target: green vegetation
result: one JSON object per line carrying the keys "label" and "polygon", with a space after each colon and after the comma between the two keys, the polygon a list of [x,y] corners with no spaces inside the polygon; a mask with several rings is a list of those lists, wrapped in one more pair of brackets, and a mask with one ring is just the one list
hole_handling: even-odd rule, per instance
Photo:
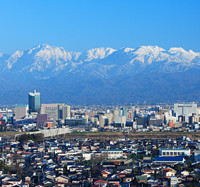
{"label": "green vegetation", "polygon": [[40,133],[36,134],[23,134],[17,137],[17,140],[21,142],[26,142],[24,141],[32,140],[37,143],[43,141],[44,139],[44,134]]}
{"label": "green vegetation", "polygon": [[63,173],[64,175],[68,175],[67,164],[65,164],[63,168]]}
{"label": "green vegetation", "polygon": [[10,172],[8,165],[7,167],[3,161],[0,161],[0,169],[5,173],[9,173],[9,170]]}

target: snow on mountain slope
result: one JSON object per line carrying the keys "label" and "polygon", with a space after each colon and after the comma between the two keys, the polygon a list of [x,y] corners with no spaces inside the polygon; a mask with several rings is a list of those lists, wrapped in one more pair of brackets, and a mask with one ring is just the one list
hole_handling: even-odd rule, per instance
{"label": "snow on mountain slope", "polygon": [[19,58],[20,60],[20,56],[21,58],[24,52],[22,51],[16,51],[15,53],[11,55],[9,59],[7,60],[8,64],[7,65],[8,69],[11,69],[14,63],[18,61]]}
{"label": "snow on mountain slope", "polygon": [[97,48],[91,49],[85,52],[83,52],[77,60],[82,61],[88,62],[93,60],[102,59],[103,59],[107,57],[111,54],[117,50],[111,48],[101,47],[102,48]]}
{"label": "snow on mountain slope", "polygon": [[191,50],[187,51],[180,47],[178,48],[172,47],[174,48],[170,48],[168,52],[169,52],[170,56],[169,60],[179,62],[177,63],[182,63],[186,65],[192,62],[193,59],[197,56],[199,56],[199,53],[196,53]]}
{"label": "snow on mountain slope", "polygon": [[1,69],[5,74],[6,72],[13,73],[31,73],[33,77],[41,78],[49,78],[60,73],[64,75],[73,73],[78,75],[79,77],[82,75],[90,77],[107,77],[120,76],[137,73],[144,72],[178,72],[187,70],[190,68],[199,68],[200,64],[200,53],[191,50],[187,51],[182,48],[173,47],[167,51],[164,49],[157,46],[141,46],[135,49],[131,48],[122,48],[118,50],[104,47],[92,49],[84,52],[70,52],[61,47],[50,46],[46,44],[42,44],[32,48],[32,49],[21,51],[17,51],[11,55],[7,55],[0,54],[0,63],[3,65]]}

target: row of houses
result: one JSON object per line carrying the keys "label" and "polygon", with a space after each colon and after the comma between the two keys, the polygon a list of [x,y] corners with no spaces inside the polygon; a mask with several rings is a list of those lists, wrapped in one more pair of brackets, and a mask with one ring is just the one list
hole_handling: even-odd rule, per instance
{"label": "row of houses", "polygon": [[46,139],[40,142],[35,142],[32,140],[23,141],[9,140],[2,140],[0,143],[0,169],[1,185],[5,187],[10,186],[87,186],[168,186],[179,185],[186,186],[189,184],[199,185],[198,177],[200,176],[199,161],[200,154],[198,150],[199,148],[199,141],[192,142],[188,139],[175,139],[157,140],[147,139],[141,140],[119,139],[115,141],[109,139],[109,137],[105,140],[97,140],[78,138],[69,140],[61,139]]}

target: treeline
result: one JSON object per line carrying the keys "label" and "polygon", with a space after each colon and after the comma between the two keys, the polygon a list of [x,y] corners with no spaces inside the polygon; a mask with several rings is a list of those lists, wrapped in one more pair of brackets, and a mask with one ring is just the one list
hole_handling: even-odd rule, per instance
{"label": "treeline", "polygon": [[43,141],[44,139],[44,134],[43,133],[39,133],[37,134],[23,134],[17,137],[17,140],[21,142],[26,142],[24,141],[32,140],[37,143]]}

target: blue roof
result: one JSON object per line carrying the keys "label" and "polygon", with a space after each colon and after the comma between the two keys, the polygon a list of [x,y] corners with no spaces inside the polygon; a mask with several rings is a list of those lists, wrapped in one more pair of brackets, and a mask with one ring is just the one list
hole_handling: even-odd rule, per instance
{"label": "blue roof", "polygon": [[156,161],[160,161],[165,162],[172,161],[176,162],[175,161],[179,162],[177,161],[182,161],[185,159],[182,157],[157,157],[153,160]]}
{"label": "blue roof", "polygon": [[27,105],[15,105],[15,107],[27,107]]}

